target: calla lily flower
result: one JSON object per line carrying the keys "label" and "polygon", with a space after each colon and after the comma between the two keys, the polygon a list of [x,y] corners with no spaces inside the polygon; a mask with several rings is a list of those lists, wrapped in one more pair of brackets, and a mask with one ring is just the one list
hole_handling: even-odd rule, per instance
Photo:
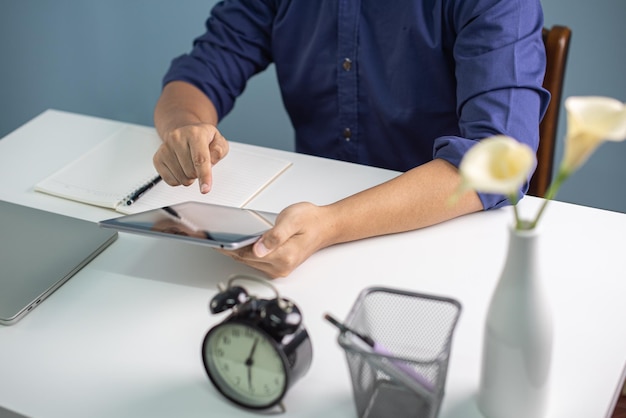
{"label": "calla lily flower", "polygon": [[589,157],[600,144],[605,141],[621,141],[626,139],[626,106],[621,102],[612,98],[591,96],[589,97],[570,97],[566,99],[565,106],[567,113],[567,131],[564,157],[559,171],[568,175],[572,173],[585,163]]}
{"label": "calla lily flower", "polygon": [[463,158],[459,167],[462,182],[459,190],[453,198],[458,196],[461,192],[472,189],[478,192],[503,194],[507,196],[513,205],[517,230],[529,230],[535,228],[549,201],[554,198],[564,181],[585,162],[598,146],[605,141],[622,141],[626,139],[626,104],[609,97],[587,96],[566,98],[565,105],[567,113],[567,131],[564,156],[556,176],[547,190],[544,201],[533,221],[520,219],[516,206],[518,190],[527,179],[535,163],[535,154],[529,147],[512,138],[500,135],[484,139],[468,151]]}
{"label": "calla lily flower", "polygon": [[502,135],[496,135],[482,140],[466,153],[459,167],[462,180],[462,186],[463,190],[472,189],[478,192],[502,194],[510,197],[517,196],[518,190],[528,179],[529,174],[535,165],[535,154],[530,147],[510,137]]}

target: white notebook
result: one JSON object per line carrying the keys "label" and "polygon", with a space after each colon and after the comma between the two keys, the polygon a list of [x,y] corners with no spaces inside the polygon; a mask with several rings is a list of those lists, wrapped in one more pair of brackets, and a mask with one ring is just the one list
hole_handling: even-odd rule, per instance
{"label": "white notebook", "polygon": [[[291,162],[282,159],[263,156],[245,150],[236,143],[231,143],[230,150],[226,157],[213,167],[213,183],[211,192],[204,195],[200,193],[197,181],[190,186],[170,186],[160,180],[152,162],[152,157],[162,142],[154,128],[131,125],[127,125],[79,158],[35,185],[35,190],[57,196],[89,204],[113,209],[121,213],[128,214],[140,212],[186,201],[197,201],[236,207],[243,207],[255,196],[290,166]],[[149,189],[130,203],[132,196],[145,188]]]}

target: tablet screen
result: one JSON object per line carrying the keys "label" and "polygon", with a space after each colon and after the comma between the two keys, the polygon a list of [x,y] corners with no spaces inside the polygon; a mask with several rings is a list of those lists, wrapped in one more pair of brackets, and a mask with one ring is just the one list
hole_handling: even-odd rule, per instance
{"label": "tablet screen", "polygon": [[188,202],[107,220],[99,222],[101,226],[138,234],[165,237],[226,249],[236,249],[252,243],[258,239],[262,234],[273,226],[276,215],[271,213],[256,211],[197,202]]}

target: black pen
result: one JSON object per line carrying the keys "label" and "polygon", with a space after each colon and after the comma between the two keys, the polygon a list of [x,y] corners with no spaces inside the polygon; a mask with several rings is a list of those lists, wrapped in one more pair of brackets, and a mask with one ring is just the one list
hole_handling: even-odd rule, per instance
{"label": "black pen", "polygon": [[126,207],[131,205],[136,201],[144,194],[152,188],[162,180],[163,179],[159,176],[158,176],[150,182],[145,185],[137,190],[129,197],[127,199],[125,203]]}
{"label": "black pen", "polygon": [[336,319],[332,316],[329,313],[324,314],[324,318],[339,329],[343,333],[349,332],[359,338],[369,346],[374,348],[376,344],[369,336],[359,333],[352,329],[347,327],[347,326]]}

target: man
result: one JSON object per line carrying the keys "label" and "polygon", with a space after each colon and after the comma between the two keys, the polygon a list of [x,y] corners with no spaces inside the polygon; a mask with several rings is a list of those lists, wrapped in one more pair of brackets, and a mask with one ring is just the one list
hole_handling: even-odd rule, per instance
{"label": "man", "polygon": [[454,206],[447,203],[459,183],[457,167],[464,153],[478,140],[496,134],[509,135],[537,149],[539,122],[550,97],[541,87],[545,68],[545,54],[541,36],[543,17],[539,0],[274,0],[226,0],[216,5],[207,21],[207,32],[195,40],[192,52],[175,59],[164,79],[164,88],[155,110],[155,125],[164,142],[154,157],[154,165],[169,185],[190,185],[197,177],[202,194],[211,191],[211,167],[228,153],[228,143],[216,127],[220,119],[232,109],[235,99],[243,92],[247,79],[275,63],[283,100],[296,132],[296,151],[403,171],[399,177],[325,207],[301,202],[282,210],[275,226],[251,247],[227,254],[274,277],[287,275],[317,250],[334,244],[373,236],[412,230],[432,225],[461,215],[506,204],[504,196],[467,193]]}

